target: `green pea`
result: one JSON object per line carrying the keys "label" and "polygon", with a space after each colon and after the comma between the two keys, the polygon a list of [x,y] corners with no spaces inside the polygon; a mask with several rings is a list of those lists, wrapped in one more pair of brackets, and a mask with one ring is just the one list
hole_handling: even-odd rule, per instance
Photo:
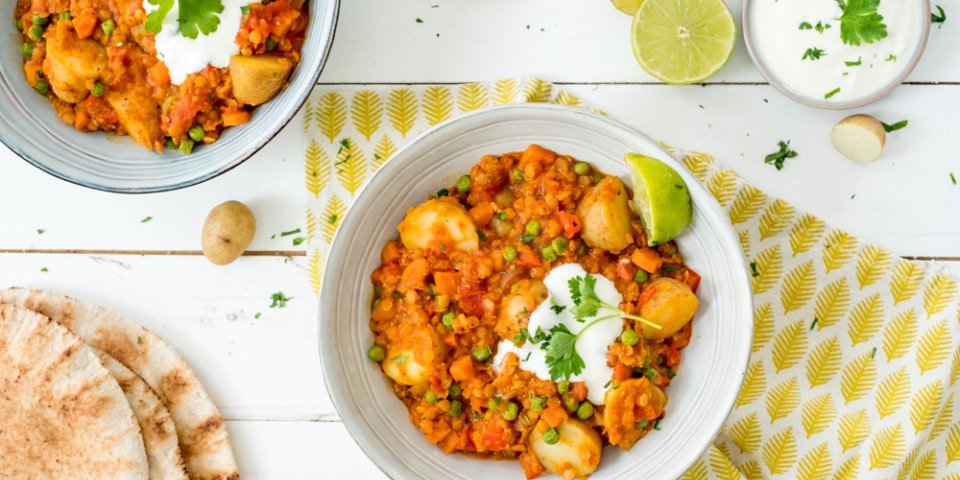
{"label": "green pea", "polygon": [[93,89],[91,90],[91,94],[96,97],[100,97],[104,94],[106,89],[105,85],[97,81],[94,85]]}
{"label": "green pea", "polygon": [[205,132],[202,126],[196,125],[194,125],[196,126],[191,127],[188,133],[191,139],[197,142],[202,141],[205,135]]}
{"label": "green pea", "polygon": [[506,409],[502,414],[503,419],[508,421],[512,421],[516,419],[519,413],[519,406],[513,402],[509,402]]}
{"label": "green pea", "polygon": [[519,182],[523,181],[524,179],[524,174],[522,170],[518,168],[515,168],[511,170],[511,177],[514,181]]}
{"label": "green pea", "polygon": [[27,35],[31,40],[38,41],[42,40],[44,31],[44,29],[41,25],[33,24],[28,30]]}
{"label": "green pea", "polygon": [[491,411],[495,411],[499,410],[499,404],[501,403],[501,399],[498,397],[493,397],[489,399],[488,403],[488,407]]}
{"label": "green pea", "polygon": [[37,91],[43,95],[46,95],[48,91],[49,85],[46,81],[38,81],[36,82],[35,82],[34,86]]}
{"label": "green pea", "polygon": [[555,428],[551,428],[551,429],[544,433],[542,439],[546,444],[551,445],[558,443],[560,439],[560,434]]}
{"label": "green pea", "polygon": [[579,406],[580,402],[575,398],[571,396],[566,396],[563,401],[563,405],[568,412],[572,413],[576,412]]}
{"label": "green pea", "polygon": [[116,27],[115,21],[111,19],[107,19],[100,24],[101,28],[104,34],[109,37],[114,31]]}
{"label": "green pea", "polygon": [[432,390],[428,390],[424,395],[424,399],[428,404],[432,405],[437,403],[439,399],[438,395]]}
{"label": "green pea", "polygon": [[250,10],[249,5],[244,5],[240,7],[242,15],[248,15]]}
{"label": "green pea", "polygon": [[453,323],[455,318],[455,314],[452,311],[448,311],[443,314],[442,319],[442,323],[448,328],[453,329]]}
{"label": "green pea", "polygon": [[460,415],[462,411],[462,402],[458,400],[451,401],[451,405],[448,411],[448,415],[455,417]]}
{"label": "green pea", "polygon": [[192,152],[195,142],[188,138],[182,140],[179,146],[179,151],[184,154],[188,154]]}
{"label": "green pea", "polygon": [[369,359],[375,362],[380,362],[384,360],[385,356],[385,352],[384,348],[375,344],[368,348],[368,355]]}
{"label": "green pea", "polygon": [[639,333],[636,330],[628,329],[624,330],[620,337],[621,342],[626,345],[633,346],[639,343],[640,337]]}
{"label": "green pea", "polygon": [[558,253],[554,250],[552,246],[548,246],[541,249],[541,256],[546,260],[552,262],[558,260]]}
{"label": "green pea", "polygon": [[37,15],[33,15],[32,19],[32,23],[36,25],[45,26],[48,22],[48,18]]}
{"label": "green pea", "polygon": [[277,43],[273,38],[269,37],[265,43],[265,47],[267,52],[273,51],[276,47]]}
{"label": "green pea", "polygon": [[594,183],[600,183],[603,179],[604,178],[603,175],[599,174],[594,174],[592,177],[592,179]]}
{"label": "green pea", "polygon": [[452,383],[449,388],[448,391],[448,397],[453,398],[459,397],[462,393],[462,388],[456,383]]}
{"label": "green pea", "polygon": [[72,19],[72,15],[70,11],[64,11],[59,14],[58,17],[61,20],[67,20]]}
{"label": "green pea", "polygon": [[473,358],[480,362],[484,362],[492,355],[492,351],[490,345],[482,345],[474,348],[472,352]]}
{"label": "green pea", "polygon": [[456,183],[456,187],[459,192],[464,193],[469,192],[472,186],[472,182],[469,175],[464,175],[459,177]]}
{"label": "green pea", "polygon": [[578,175],[586,175],[590,170],[590,165],[584,162],[576,162],[573,167],[574,173]]}
{"label": "green pea", "polygon": [[531,408],[536,411],[541,411],[545,408],[547,401],[547,397],[534,397],[531,401]]}
{"label": "green pea", "polygon": [[570,385],[569,381],[563,380],[565,381],[557,382],[557,390],[560,395],[564,395],[568,393]]}
{"label": "green pea", "polygon": [[647,281],[649,277],[648,273],[640,268],[634,276],[634,280],[639,283],[643,283]]}
{"label": "green pea", "polygon": [[525,228],[525,232],[526,234],[535,236],[539,235],[541,231],[541,227],[539,222],[535,219],[531,219],[526,223]]}
{"label": "green pea", "polygon": [[504,248],[503,253],[503,259],[508,262],[511,262],[517,258],[518,254],[516,247],[509,245]]}
{"label": "green pea", "polygon": [[594,409],[593,405],[589,402],[585,402],[581,403],[577,409],[576,412],[577,417],[582,420],[586,420],[590,418],[594,413]]}
{"label": "green pea", "polygon": [[557,237],[552,241],[551,246],[557,253],[565,252],[569,244],[567,239],[563,237]]}
{"label": "green pea", "polygon": [[24,57],[31,57],[33,53],[35,48],[32,44],[26,43],[22,45],[22,52]]}
{"label": "green pea", "polygon": [[648,368],[644,370],[643,375],[647,378],[652,381],[656,379],[657,378],[659,374],[657,370],[653,368]]}
{"label": "green pea", "polygon": [[587,248],[585,244],[581,243],[578,248],[577,251],[578,256],[582,256],[586,254],[587,252]]}

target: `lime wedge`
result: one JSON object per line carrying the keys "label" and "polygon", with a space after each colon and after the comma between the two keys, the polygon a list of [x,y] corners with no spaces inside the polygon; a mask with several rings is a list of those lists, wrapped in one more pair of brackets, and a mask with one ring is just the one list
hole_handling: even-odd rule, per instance
{"label": "lime wedge", "polygon": [[638,153],[629,153],[624,157],[631,174],[633,190],[633,199],[630,204],[642,220],[647,237],[648,245],[655,246],[674,239],[690,224],[692,217],[692,206],[690,194],[685,182],[675,170],[659,160]]}
{"label": "lime wedge", "polygon": [[652,76],[668,84],[689,84],[703,81],[718,72],[730,59],[737,39],[736,23],[724,0],[645,0],[637,11],[633,23],[632,37],[634,54],[641,67]]}
{"label": "lime wedge", "polygon": [[612,0],[613,5],[619,10],[627,15],[634,16],[637,11],[644,0]]}

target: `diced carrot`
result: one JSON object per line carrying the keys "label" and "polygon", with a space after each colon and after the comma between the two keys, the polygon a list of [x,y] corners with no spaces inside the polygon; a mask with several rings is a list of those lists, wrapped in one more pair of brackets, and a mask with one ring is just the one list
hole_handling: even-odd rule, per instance
{"label": "diced carrot", "polygon": [[553,405],[545,409],[541,417],[544,422],[552,428],[556,427],[563,423],[568,417],[567,411],[560,405]]}
{"label": "diced carrot", "polygon": [[643,247],[635,250],[631,256],[631,261],[637,266],[649,273],[654,273],[659,271],[662,266],[662,259],[657,251],[648,247]]}
{"label": "diced carrot", "polygon": [[635,274],[634,266],[628,262],[622,261],[617,263],[617,269],[616,267],[617,276],[622,279],[632,279]]}
{"label": "diced carrot", "polygon": [[617,382],[622,382],[631,378],[633,373],[633,369],[629,366],[619,363],[614,367],[614,373],[613,380]]}
{"label": "diced carrot", "polygon": [[696,293],[701,282],[701,277],[698,273],[691,269],[687,268],[684,272],[683,277],[683,282],[689,285],[693,292]]}
{"label": "diced carrot", "polygon": [[400,256],[400,252],[399,245],[393,241],[389,241],[385,246],[381,252],[381,260],[384,264],[399,260]]}
{"label": "diced carrot", "polygon": [[27,81],[30,85],[34,85],[38,80],[38,73],[41,69],[40,65],[32,63],[24,64],[24,70]]}
{"label": "diced carrot", "polygon": [[450,366],[449,371],[454,380],[460,382],[472,379],[476,376],[472,358],[467,354],[456,359]]}
{"label": "diced carrot", "polygon": [[545,468],[540,463],[535,454],[528,451],[526,451],[520,454],[519,460],[527,480],[532,480],[546,473]]}
{"label": "diced carrot", "polygon": [[168,86],[171,80],[169,75],[169,71],[164,62],[157,62],[149,71],[148,76],[155,86],[162,88]]}
{"label": "diced carrot", "polygon": [[578,216],[561,210],[558,214],[558,219],[563,229],[566,238],[571,239],[582,230],[582,224]]}
{"label": "diced carrot", "polygon": [[637,305],[641,306],[648,302],[656,293],[656,289],[652,284],[648,284],[641,292],[637,300]]}
{"label": "diced carrot", "polygon": [[526,245],[521,245],[517,247],[518,251],[519,261],[520,264],[526,266],[541,266],[541,261],[539,256],[533,249]]}
{"label": "diced carrot", "polygon": [[82,131],[85,130],[90,121],[90,116],[87,111],[82,109],[78,109],[75,114],[74,123],[75,128]]}
{"label": "diced carrot", "polygon": [[533,162],[540,163],[552,163],[556,158],[556,153],[552,151],[531,143],[523,153],[521,159],[521,163],[524,164]]}
{"label": "diced carrot", "polygon": [[577,400],[582,402],[587,396],[588,391],[586,386],[584,382],[575,382],[571,384],[571,391],[573,395]]}
{"label": "diced carrot", "polygon": [[445,295],[451,298],[455,297],[458,293],[461,274],[460,273],[454,272],[435,272],[433,276],[436,290],[440,294]]}
{"label": "diced carrot", "polygon": [[250,113],[246,111],[241,110],[237,111],[230,111],[222,113],[223,125],[227,127],[239,125],[248,122],[250,119]]}
{"label": "diced carrot", "polygon": [[85,13],[79,15],[72,20],[74,29],[80,39],[84,39],[88,38],[92,35],[97,24],[97,17],[92,13]]}
{"label": "diced carrot", "polygon": [[430,266],[428,261],[423,258],[418,258],[405,267],[402,274],[400,282],[400,289],[407,290],[422,289],[425,285],[425,281],[430,271]]}
{"label": "diced carrot", "polygon": [[491,202],[482,202],[471,208],[469,212],[477,227],[484,227],[490,222],[494,214],[493,203]]}

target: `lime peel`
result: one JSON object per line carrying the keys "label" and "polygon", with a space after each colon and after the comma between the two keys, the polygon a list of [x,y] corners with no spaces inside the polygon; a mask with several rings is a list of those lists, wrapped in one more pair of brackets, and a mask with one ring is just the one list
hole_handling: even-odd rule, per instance
{"label": "lime peel", "polygon": [[692,203],[689,191],[685,182],[675,170],[663,162],[648,156],[636,153],[625,154],[625,160],[631,174],[633,190],[631,206],[641,219],[646,233],[648,246],[655,246],[673,240],[689,225],[692,219]]}

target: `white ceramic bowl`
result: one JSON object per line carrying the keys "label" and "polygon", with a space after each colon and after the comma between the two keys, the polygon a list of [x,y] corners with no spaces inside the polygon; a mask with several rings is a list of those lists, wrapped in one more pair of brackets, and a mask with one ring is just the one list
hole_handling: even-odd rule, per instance
{"label": "white ceramic bowl", "polygon": [[682,352],[683,362],[667,392],[670,398],[661,430],[653,432],[627,452],[606,447],[599,469],[591,478],[606,479],[648,478],[663,479],[679,477],[707,449],[733,406],[747,365],[752,339],[752,299],[748,271],[738,242],[724,212],[697,180],[654,141],[623,124],[582,110],[546,105],[515,105],[483,110],[454,119],[422,135],[396,154],[366,185],[342,222],[329,253],[320,300],[319,343],[326,386],[344,423],[362,449],[389,476],[398,479],[523,479],[520,463],[487,461],[460,455],[447,455],[424,439],[422,433],[410,423],[407,412],[377,365],[366,358],[373,336],[368,327],[372,294],[370,274],[380,264],[379,253],[386,241],[397,237],[396,228],[407,210],[469,170],[483,155],[522,150],[532,142],[594,164],[602,171],[630,179],[622,157],[627,152],[640,152],[663,160],[680,172],[691,190],[694,207],[693,224],[677,241],[686,261],[704,277],[698,293],[701,303],[690,345]]}
{"label": "white ceramic bowl", "polygon": [[239,165],[269,142],[297,112],[314,86],[326,60],[335,32],[339,0],[309,0],[309,22],[300,62],[295,68],[287,87],[271,101],[254,109],[251,122],[226,129],[219,140],[213,144],[200,146],[187,156],[171,150],[159,155],[126,138],[110,134],[80,132],[58,119],[48,99],[36,93],[24,80],[21,51],[22,39],[11,18],[15,1],[3,2],[0,11],[5,20],[0,21],[0,38],[6,39],[0,55],[0,141],[25,160],[44,171],[69,182],[95,189],[123,193],[145,193],[174,190],[197,184],[215,177]]}

